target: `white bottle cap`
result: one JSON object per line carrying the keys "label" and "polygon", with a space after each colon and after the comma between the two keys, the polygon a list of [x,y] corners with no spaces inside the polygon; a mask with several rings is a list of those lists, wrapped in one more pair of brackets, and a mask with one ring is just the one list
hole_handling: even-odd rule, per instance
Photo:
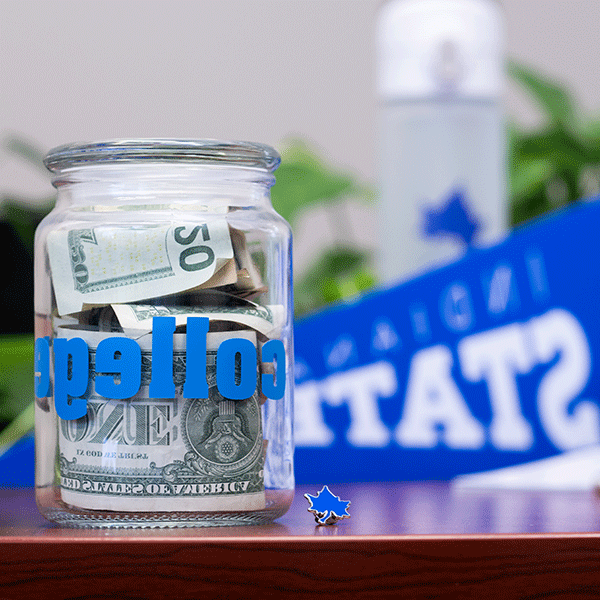
{"label": "white bottle cap", "polygon": [[503,16],[498,3],[493,0],[392,0],[382,7],[379,17],[377,34],[378,56],[378,92],[383,100],[440,97],[491,98],[501,96],[504,79],[503,48],[504,33]]}

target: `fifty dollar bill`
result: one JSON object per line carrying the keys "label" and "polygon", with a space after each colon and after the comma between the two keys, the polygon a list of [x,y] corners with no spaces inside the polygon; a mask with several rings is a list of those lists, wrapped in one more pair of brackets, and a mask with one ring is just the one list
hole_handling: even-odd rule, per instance
{"label": "fifty dollar bill", "polygon": [[65,315],[81,311],[84,305],[100,305],[138,301],[161,295],[173,294],[197,287],[207,282],[234,257],[229,228],[225,220],[219,219],[199,224],[128,227],[97,227],[88,229],[57,230],[50,233],[47,241],[50,262],[59,315]]}

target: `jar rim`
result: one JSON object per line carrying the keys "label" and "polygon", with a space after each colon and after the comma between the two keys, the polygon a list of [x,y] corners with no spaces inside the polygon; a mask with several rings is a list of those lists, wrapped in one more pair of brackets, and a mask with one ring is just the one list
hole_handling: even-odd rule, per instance
{"label": "jar rim", "polygon": [[245,167],[260,168],[272,173],[279,165],[281,160],[279,153],[273,148],[264,144],[242,141],[225,141],[206,139],[157,139],[117,139],[98,142],[88,142],[67,144],[51,149],[44,159],[44,164],[49,170],[55,173],[67,168],[96,163],[131,162],[186,162],[236,165]]}

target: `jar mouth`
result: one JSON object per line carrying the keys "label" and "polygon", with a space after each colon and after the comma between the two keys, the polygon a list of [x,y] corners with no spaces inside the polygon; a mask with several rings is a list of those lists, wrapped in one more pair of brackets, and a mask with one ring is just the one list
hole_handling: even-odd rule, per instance
{"label": "jar mouth", "polygon": [[44,160],[45,166],[51,171],[56,173],[71,167],[81,166],[86,164],[136,162],[187,162],[217,164],[256,168],[272,172],[279,166],[281,160],[277,150],[267,145],[242,141],[198,140],[184,139],[118,139],[88,143],[76,143],[60,146],[50,150]]}

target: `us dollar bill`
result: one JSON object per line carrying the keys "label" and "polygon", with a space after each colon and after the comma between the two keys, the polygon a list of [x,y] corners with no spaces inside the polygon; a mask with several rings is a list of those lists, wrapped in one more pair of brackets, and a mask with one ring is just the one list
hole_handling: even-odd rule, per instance
{"label": "us dollar bill", "polygon": [[212,332],[207,335],[207,366],[208,398],[183,398],[182,391],[186,371],[185,334],[174,334],[174,366],[175,398],[149,399],[148,389],[152,369],[151,338],[145,335],[138,340],[142,351],[142,384],[139,392],[128,400],[111,400],[96,394],[94,387],[95,351],[101,340],[119,334],[76,329],[67,327],[57,329],[61,337],[83,337],[90,348],[90,372],[92,376],[87,395],[88,412],[83,418],[69,421],[58,419],[58,474],[62,500],[72,506],[87,509],[129,512],[144,511],[160,512],[187,511],[201,512],[261,510],[265,507],[264,478],[265,447],[259,392],[244,400],[228,400],[220,394],[216,385],[216,351],[221,342],[231,337],[244,338],[257,345],[255,331]]}
{"label": "us dollar bill", "polygon": [[[87,305],[106,305],[111,303],[134,302],[161,295],[176,294],[206,284],[213,287],[238,280],[237,270],[232,263],[234,255],[229,226],[223,218],[204,223],[192,224],[149,225],[134,227],[100,226],[87,229],[55,230],[48,235],[47,244],[59,316],[80,312]],[[229,269],[227,277],[214,277],[223,268]]]}
{"label": "us dollar bill", "polygon": [[245,233],[234,228],[230,228],[231,239],[234,251],[235,260],[237,271],[237,276],[236,281],[228,287],[232,292],[245,297],[253,297],[263,292],[267,289],[263,282],[259,271],[251,255]]}
{"label": "us dollar bill", "polygon": [[138,304],[112,304],[111,307],[116,315],[121,326],[125,329],[152,331],[153,317],[164,316],[175,316],[176,327],[186,325],[188,317],[206,317],[213,321],[222,321],[244,326],[253,329],[267,337],[275,337],[276,332],[281,328],[284,311],[284,307],[279,305],[269,306],[262,306],[248,301],[244,306],[226,306],[202,305],[195,307],[173,306],[158,306]]}

